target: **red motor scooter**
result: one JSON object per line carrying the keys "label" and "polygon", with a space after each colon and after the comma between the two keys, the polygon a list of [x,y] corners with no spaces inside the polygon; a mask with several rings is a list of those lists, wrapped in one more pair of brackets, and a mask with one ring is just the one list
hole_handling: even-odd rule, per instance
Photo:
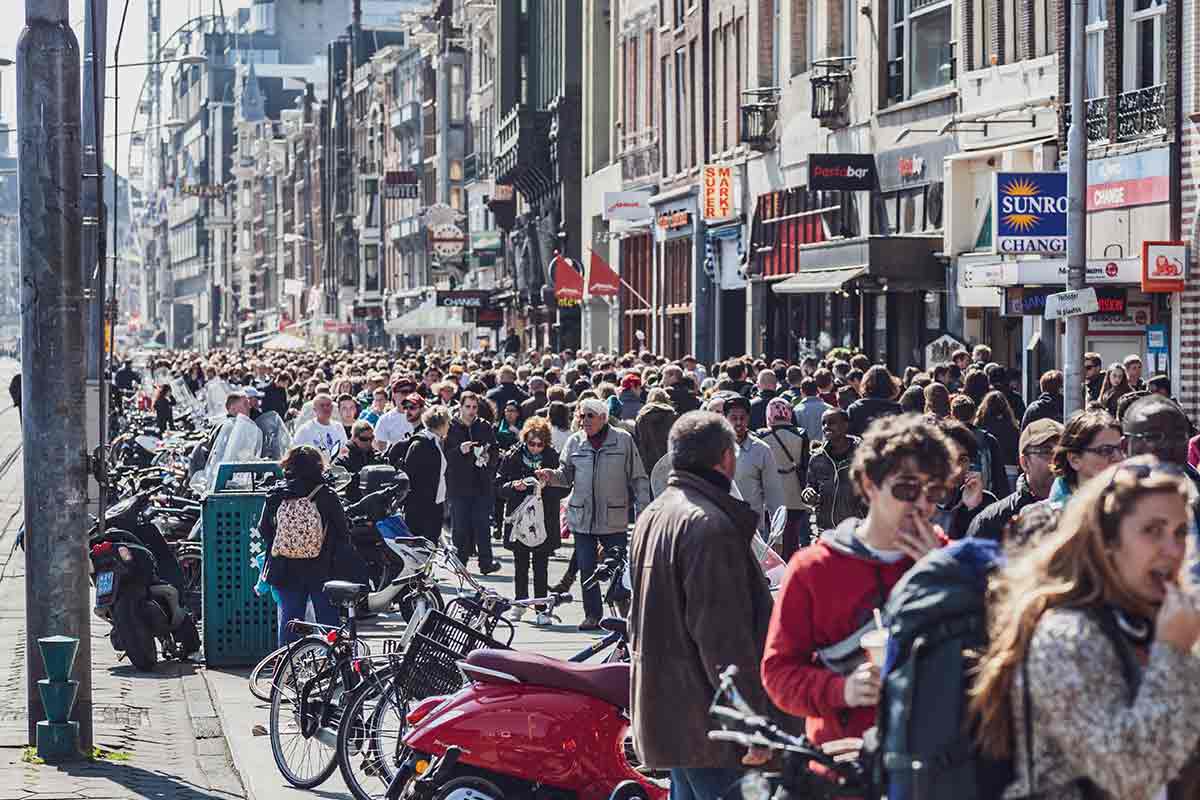
{"label": "red motor scooter", "polygon": [[472,683],[453,696],[428,699],[417,704],[407,716],[411,728],[404,738],[399,770],[389,786],[386,797],[392,800],[510,800],[520,797],[541,800],[667,800],[668,787],[634,770],[625,755],[625,742],[630,724],[626,711],[630,702],[630,666],[625,663],[586,665],[511,651],[477,650],[459,665]]}

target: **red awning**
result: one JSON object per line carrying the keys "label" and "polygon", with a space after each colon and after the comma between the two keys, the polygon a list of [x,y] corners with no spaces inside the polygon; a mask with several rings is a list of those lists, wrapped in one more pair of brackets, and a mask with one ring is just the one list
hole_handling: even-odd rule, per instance
{"label": "red awning", "polygon": [[620,279],[618,275],[599,254],[593,251],[591,257],[587,283],[589,296],[615,296],[619,293]]}

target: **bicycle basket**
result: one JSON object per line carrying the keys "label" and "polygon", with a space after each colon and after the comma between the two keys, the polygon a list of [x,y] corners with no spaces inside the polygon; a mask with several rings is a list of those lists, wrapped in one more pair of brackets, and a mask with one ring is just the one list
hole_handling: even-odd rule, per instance
{"label": "bicycle basket", "polygon": [[[448,602],[444,614],[459,623],[483,633],[487,636],[503,641],[504,647],[510,647],[515,634],[515,629],[511,622],[498,613],[487,610],[476,599],[469,597],[460,597]],[[504,628],[498,636],[495,630],[502,625]]]}
{"label": "bicycle basket", "polygon": [[431,609],[403,655],[400,678],[404,696],[410,699],[420,699],[435,695],[452,693],[463,687],[464,677],[456,664],[476,649],[510,649],[507,645],[444,614]]}

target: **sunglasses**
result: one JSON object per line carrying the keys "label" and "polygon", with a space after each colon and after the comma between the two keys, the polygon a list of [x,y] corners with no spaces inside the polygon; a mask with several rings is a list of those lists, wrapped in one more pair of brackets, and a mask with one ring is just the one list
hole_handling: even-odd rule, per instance
{"label": "sunglasses", "polygon": [[531,439],[526,442],[527,446],[533,449],[540,449],[546,447],[546,442],[539,440],[535,439]]}
{"label": "sunglasses", "polygon": [[403,403],[401,407],[403,411],[404,410],[414,410],[418,408],[415,404],[409,403]]}
{"label": "sunglasses", "polygon": [[372,435],[370,436],[361,436],[355,437],[361,442],[368,443],[374,441],[375,437]]}
{"label": "sunglasses", "polygon": [[1124,439],[1137,439],[1143,441],[1152,448],[1159,448],[1171,442],[1175,437],[1169,434],[1162,432],[1155,432],[1151,433],[1124,433]]}
{"label": "sunglasses", "polygon": [[933,504],[941,504],[950,493],[945,486],[937,483],[925,484],[909,480],[902,480],[891,484],[890,491],[893,498],[902,502],[909,503],[917,501],[923,492],[928,501]]}
{"label": "sunglasses", "polygon": [[1125,452],[1124,446],[1120,444],[1110,444],[1092,447],[1080,448],[1078,452],[1087,453],[1091,453],[1110,460],[1118,456],[1123,456]]}

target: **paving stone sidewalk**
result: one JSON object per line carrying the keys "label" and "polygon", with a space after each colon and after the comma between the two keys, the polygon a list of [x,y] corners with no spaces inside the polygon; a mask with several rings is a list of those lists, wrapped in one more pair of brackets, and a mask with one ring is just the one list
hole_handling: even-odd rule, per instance
{"label": "paving stone sidewalk", "polygon": [[173,800],[229,800],[246,796],[234,769],[214,706],[198,665],[177,662],[161,663],[153,674],[139,672],[126,661],[119,661],[108,640],[108,624],[92,617],[93,701],[94,745],[114,755],[110,758],[59,765],[31,763],[27,751],[25,686],[24,561],[21,549],[9,556],[14,534],[10,531],[0,537],[0,663],[0,775],[0,800],[21,800],[25,798],[78,798],[82,799],[169,798]]}

